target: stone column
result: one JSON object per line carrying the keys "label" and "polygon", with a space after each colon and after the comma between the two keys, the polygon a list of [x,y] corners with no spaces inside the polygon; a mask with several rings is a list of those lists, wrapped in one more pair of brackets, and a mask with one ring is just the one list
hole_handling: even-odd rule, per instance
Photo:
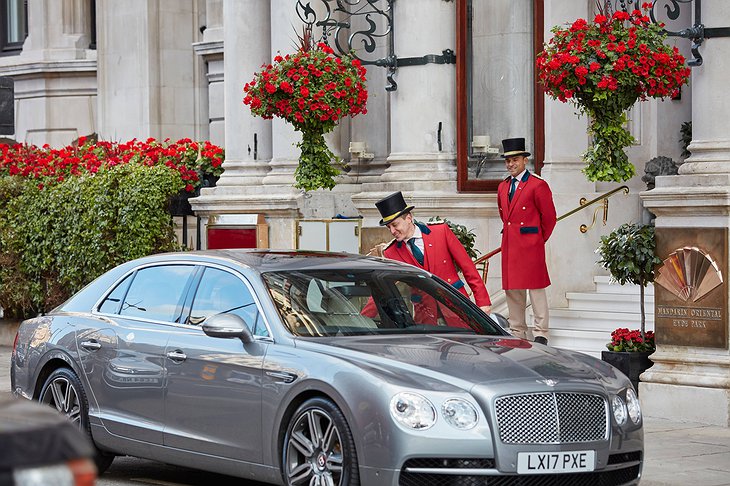
{"label": "stone column", "polygon": [[[273,149],[270,165],[271,169],[262,182],[267,185],[294,185],[294,172],[298,166],[299,152],[295,144],[301,140],[301,134],[295,131],[292,125],[281,119],[276,118],[272,120],[272,129]],[[270,59],[279,54],[284,55],[295,51],[299,44],[297,36],[302,34],[302,23],[297,15],[294,2],[290,0],[271,0],[271,46]]]}
{"label": "stone column", "polygon": [[97,0],[98,30],[99,135],[105,139],[125,141],[134,138],[154,137],[160,139],[189,137],[195,133],[196,122],[195,89],[193,75],[195,71],[195,55],[191,46],[197,39],[199,22],[193,20],[194,12],[193,0],[182,0],[175,2],[139,2],[135,0]]}
{"label": "stone column", "polygon": [[[382,181],[406,190],[425,190],[431,193],[435,190],[454,190],[456,178],[456,146],[455,93],[456,71],[454,65],[427,64],[422,66],[399,67],[396,76],[398,89],[390,94],[391,106],[391,148],[388,160],[390,166],[383,175]],[[395,53],[399,58],[418,57],[428,54],[439,54],[446,49],[455,50],[455,5],[441,0],[422,0],[418,2],[394,2]],[[439,149],[439,122],[441,126]]]}
{"label": "stone column", "polygon": [[[191,205],[205,225],[214,224],[217,214],[264,214],[269,225],[269,245],[273,248],[293,248],[295,244],[295,218],[299,215],[297,198],[301,199],[301,191],[292,189],[293,173],[298,157],[290,156],[287,170],[269,169],[275,146],[280,150],[287,150],[286,126],[280,127],[269,121],[252,115],[249,108],[242,102],[244,84],[250,81],[263,64],[270,62],[276,50],[287,52],[292,50],[295,33],[292,27],[291,15],[295,15],[294,2],[283,0],[223,0],[223,20],[225,97],[224,101],[226,153],[225,171],[215,188],[204,188],[200,197],[191,200]],[[289,174],[284,177],[271,179],[266,175],[277,172]],[[294,154],[293,146],[289,153]]]}
{"label": "stone column", "polygon": [[220,186],[258,185],[268,171],[272,152],[271,122],[255,116],[251,114],[249,107],[243,104],[243,88],[246,83],[251,81],[255,72],[260,71],[261,65],[270,62],[270,3],[257,0],[223,0],[223,33],[225,49],[224,68],[225,77],[224,92],[224,104],[226,152],[225,171],[218,184]]}
{"label": "stone column", "polygon": [[[725,124],[717,121],[730,118],[730,101],[726,95],[727,80],[730,75],[730,62],[727,57],[730,46],[730,37],[706,39],[700,50],[704,60],[703,66],[692,68],[692,106],[693,140],[689,147],[692,154],[680,168],[680,175],[657,177],[655,189],[641,194],[645,206],[657,216],[656,222],[657,234],[664,228],[688,228],[688,233],[701,232],[703,228],[729,228],[730,196],[730,138]],[[655,364],[641,376],[640,394],[645,414],[676,420],[693,421],[730,426],[730,343],[725,341],[725,348],[706,348],[693,346],[689,333],[687,343],[667,345],[659,344],[655,353],[650,357]],[[720,0],[705,0],[702,4],[702,20],[706,27],[727,27],[730,19],[730,3]],[[725,336],[730,335],[727,311],[729,298],[727,292],[723,297],[724,310],[721,325],[725,330]],[[728,264],[724,264],[720,269],[726,282],[728,277]]]}

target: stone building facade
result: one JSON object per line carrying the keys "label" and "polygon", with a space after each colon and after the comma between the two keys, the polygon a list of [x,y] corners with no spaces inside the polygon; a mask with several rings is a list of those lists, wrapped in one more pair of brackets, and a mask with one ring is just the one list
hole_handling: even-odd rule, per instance
{"label": "stone building facade", "polygon": [[[588,182],[582,173],[581,153],[588,147],[587,123],[572,107],[545,98],[535,86],[534,59],[537,47],[550,36],[550,27],[596,14],[594,0],[408,0],[349,3],[377,4],[387,15],[371,15],[378,29],[388,30],[386,17],[393,19],[393,36],[382,35],[371,52],[358,51],[373,60],[393,54],[402,59],[455,55],[456,62],[433,62],[399,67],[395,72],[396,90],[387,91],[389,69],[368,65],[369,114],[344,122],[327,138],[332,150],[348,162],[349,172],[341,174],[334,190],[305,193],[292,187],[298,156],[295,146],[298,135],[286,122],[254,118],[243,104],[243,85],[277,53],[292,52],[305,6],[321,19],[336,2],[315,0],[7,0],[3,22],[16,28],[6,29],[0,65],[0,75],[15,79],[16,141],[60,146],[90,132],[110,140],[182,138],[207,139],[226,148],[225,175],[191,204],[205,226],[221,215],[263,215],[268,225],[271,248],[295,248],[300,219],[327,219],[340,215],[362,217],[363,243],[385,238],[374,202],[393,191],[402,190],[421,221],[437,215],[474,229],[482,254],[499,246],[501,225],[497,212],[495,184],[507,174],[499,157],[474,151],[471,142],[486,135],[497,152],[502,138],[525,136],[533,156],[532,165],[550,183],[559,215],[618,186],[614,184]],[[596,282],[605,276],[595,262],[599,237],[622,223],[643,221],[645,199],[658,213],[657,226],[677,224],[672,213],[657,208],[675,205],[683,183],[672,189],[658,178],[655,191],[639,194],[647,188],[641,180],[645,161],[661,155],[681,162],[680,125],[692,119],[696,131],[689,173],[730,173],[727,137],[715,121],[730,114],[723,92],[730,67],[726,61],[730,40],[713,38],[706,43],[707,64],[693,71],[692,86],[684,88],[680,99],[642,102],[630,111],[630,128],[638,143],[628,150],[638,175],[626,183],[631,193],[612,197],[606,221],[581,234],[578,226],[590,223],[595,207],[584,209],[559,224],[547,247],[552,282],[548,295],[555,315],[554,345],[580,348],[596,353],[620,321],[602,328],[596,315],[616,307],[610,297],[593,313],[572,309],[571,294],[596,291]],[[499,260],[493,259],[487,281],[497,310],[507,311],[501,289]],[[703,19],[730,19],[729,7],[721,0],[705,0]],[[372,158],[350,157],[349,142],[365,142]],[[560,329],[560,315],[582,320],[581,328]],[[715,370],[730,370],[728,351],[711,359],[722,363]],[[671,40],[690,58],[689,41]],[[365,18],[354,18],[349,34],[358,30]],[[724,208],[720,195],[707,197]],[[712,224],[722,224],[718,208]],[[689,7],[679,20],[689,22]],[[723,397],[719,403],[730,401],[726,386]],[[697,107],[699,85],[702,107]]]}

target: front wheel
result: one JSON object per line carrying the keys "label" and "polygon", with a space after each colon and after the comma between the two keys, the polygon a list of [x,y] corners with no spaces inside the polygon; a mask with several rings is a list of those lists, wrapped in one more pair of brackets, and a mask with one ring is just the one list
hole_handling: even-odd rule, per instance
{"label": "front wheel", "polygon": [[296,410],[289,423],[283,446],[282,459],[283,479],[287,485],[342,486],[359,486],[358,463],[352,434],[343,414],[332,401],[324,398],[314,398],[306,401]]}
{"label": "front wheel", "polygon": [[[88,414],[88,403],[85,391],[78,377],[72,370],[65,368],[59,368],[51,373],[42,387],[38,401],[43,404],[53,407],[60,413],[64,415],[86,435],[93,444]],[[96,453],[94,459],[100,476],[112,463],[114,456],[96,449]]]}

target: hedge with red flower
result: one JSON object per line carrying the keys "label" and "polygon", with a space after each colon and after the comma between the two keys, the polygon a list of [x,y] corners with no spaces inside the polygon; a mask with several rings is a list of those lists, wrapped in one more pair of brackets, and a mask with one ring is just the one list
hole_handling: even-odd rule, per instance
{"label": "hedge with red flower", "polygon": [[218,177],[223,173],[224,150],[208,141],[196,142],[186,138],[173,142],[169,140],[159,141],[152,138],[142,141],[134,139],[123,143],[104,141],[94,141],[81,136],[77,144],[56,149],[46,145],[41,147],[24,144],[0,144],[0,176],[14,175],[37,180],[40,187],[87,173],[95,173],[103,166],[112,166],[129,163],[137,163],[147,166],[164,165],[178,172],[185,185],[185,190],[191,192],[201,185],[201,176],[207,174]]}
{"label": "hedge with red flower", "polygon": [[616,352],[651,352],[655,350],[655,337],[653,331],[646,331],[643,336],[640,330],[630,330],[627,328],[618,328],[611,333],[611,342],[606,345],[608,350]]}
{"label": "hedge with red flower", "polygon": [[244,104],[248,105],[254,115],[268,119],[279,117],[292,124],[296,130],[303,133],[303,141],[297,145],[303,152],[295,175],[298,187],[307,190],[335,187],[334,177],[340,172],[331,165],[331,161],[337,159],[326,146],[322,135],[331,131],[342,118],[366,113],[368,93],[366,89],[366,71],[359,61],[350,55],[336,57],[329,46],[320,43],[315,46],[304,46],[293,54],[277,55],[272,64],[264,65],[244,87]]}
{"label": "hedge with red flower", "polygon": [[50,310],[103,272],[123,262],[153,253],[180,250],[169,208],[171,198],[184,189],[193,192],[201,183],[201,176],[222,174],[223,150],[209,142],[196,142],[186,139],[176,141],[148,139],[144,141],[133,140],[122,143],[81,139],[77,144],[59,148],[21,144],[0,144],[0,304],[7,317],[23,318]]}
{"label": "hedge with red flower", "polygon": [[634,139],[624,127],[626,120],[625,111],[632,107],[637,100],[644,100],[648,97],[661,98],[676,95],[682,85],[688,82],[690,70],[685,64],[685,59],[677,50],[663,43],[666,37],[661,25],[652,23],[646,13],[652,3],[644,3],[641,9],[630,13],[620,10],[610,15],[598,14],[591,23],[579,18],[567,27],[553,27],[553,36],[537,57],[538,78],[549,96],[560,101],[573,103],[581,112],[591,116],[589,130],[593,136],[593,146],[583,156],[588,165],[584,171],[591,181],[626,181],[636,173],[622,149],[634,143]]}

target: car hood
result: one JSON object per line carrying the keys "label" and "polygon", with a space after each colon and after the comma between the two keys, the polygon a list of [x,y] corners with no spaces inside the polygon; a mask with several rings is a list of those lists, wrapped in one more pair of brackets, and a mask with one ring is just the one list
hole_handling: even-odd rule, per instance
{"label": "car hood", "polygon": [[546,383],[550,386],[567,383],[604,381],[606,385],[617,378],[614,369],[601,361],[583,354],[538,345],[522,339],[506,336],[442,335],[433,334],[414,336],[373,336],[322,338],[299,344],[305,347],[316,346],[318,352],[332,355],[357,364],[362,367],[376,368],[391,372],[395,369],[409,368],[411,378],[421,386],[427,385],[424,380],[451,384],[467,389],[475,385],[485,384],[494,385],[501,383],[512,384],[525,381]]}

